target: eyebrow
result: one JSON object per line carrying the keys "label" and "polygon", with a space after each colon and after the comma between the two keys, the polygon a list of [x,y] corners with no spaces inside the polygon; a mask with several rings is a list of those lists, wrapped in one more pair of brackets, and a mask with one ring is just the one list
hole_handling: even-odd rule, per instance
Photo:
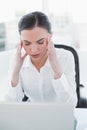
{"label": "eyebrow", "polygon": [[38,40],[35,42],[40,42],[40,41],[45,39],[46,38],[42,38]]}
{"label": "eyebrow", "polygon": [[[40,42],[40,41],[45,39],[46,38],[42,38],[36,41],[37,43]],[[31,42],[32,44],[32,42],[25,40],[24,41],[30,44]]]}

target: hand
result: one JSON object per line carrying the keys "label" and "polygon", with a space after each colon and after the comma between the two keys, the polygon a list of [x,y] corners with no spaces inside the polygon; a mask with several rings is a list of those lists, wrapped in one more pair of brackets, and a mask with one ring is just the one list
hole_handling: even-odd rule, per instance
{"label": "hand", "polygon": [[14,68],[18,71],[20,71],[22,65],[26,56],[27,56],[27,53],[23,53],[21,52],[22,50],[22,41],[20,41],[19,45],[18,43],[17,51],[15,57],[15,63]]}
{"label": "hand", "polygon": [[48,37],[48,55],[49,61],[54,72],[54,78],[56,79],[60,78],[62,74],[62,70],[60,64],[59,63],[58,56],[57,56],[55,48],[53,42],[52,42],[50,37]]}
{"label": "hand", "polygon": [[11,79],[11,83],[12,87],[18,86],[17,85],[19,81],[19,74],[20,70],[25,58],[27,55],[26,53],[22,54],[21,55],[22,45],[22,41],[19,42],[21,43],[19,43],[15,57],[15,60],[13,70]]}

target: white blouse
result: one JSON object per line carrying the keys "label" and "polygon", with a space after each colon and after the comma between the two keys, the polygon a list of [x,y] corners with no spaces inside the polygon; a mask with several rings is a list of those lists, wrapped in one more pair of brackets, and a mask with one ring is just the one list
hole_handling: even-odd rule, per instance
{"label": "white blouse", "polygon": [[[19,82],[17,86],[16,87],[12,87],[10,83],[9,86],[8,100],[13,101],[18,101],[18,102],[22,101],[25,93],[28,98],[28,101],[35,102],[49,102],[53,101],[62,102],[69,102],[73,104],[74,106],[75,107],[77,103],[76,85],[75,78],[75,65],[74,61],[73,54],[70,54],[72,53],[63,49],[56,49],[56,50],[60,64],[63,70],[63,73],[60,79],[54,79],[54,74],[48,59],[47,60],[45,64],[41,69],[39,73],[38,71],[33,64],[32,64],[29,56],[26,57],[22,66],[20,73]],[[12,69],[10,69],[10,77],[11,75]],[[11,66],[13,67],[14,61]]]}

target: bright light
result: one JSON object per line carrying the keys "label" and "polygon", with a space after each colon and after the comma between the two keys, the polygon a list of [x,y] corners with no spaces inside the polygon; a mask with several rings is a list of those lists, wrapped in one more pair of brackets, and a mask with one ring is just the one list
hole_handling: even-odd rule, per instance
{"label": "bright light", "polygon": [[27,12],[38,10],[42,10],[42,0],[35,0],[37,1],[33,0],[0,0],[0,22],[11,21],[9,20],[15,19],[15,17],[16,13],[20,12],[24,12],[22,11]]}

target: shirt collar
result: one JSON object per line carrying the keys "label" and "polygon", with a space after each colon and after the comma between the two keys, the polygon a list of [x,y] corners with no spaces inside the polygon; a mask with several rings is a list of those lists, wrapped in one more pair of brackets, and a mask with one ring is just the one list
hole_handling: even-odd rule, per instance
{"label": "shirt collar", "polygon": [[[29,54],[28,57],[27,55],[22,66],[23,68],[26,67],[32,67],[33,65],[31,61]],[[49,60],[47,59],[44,66],[42,67],[49,67],[50,65]]]}

